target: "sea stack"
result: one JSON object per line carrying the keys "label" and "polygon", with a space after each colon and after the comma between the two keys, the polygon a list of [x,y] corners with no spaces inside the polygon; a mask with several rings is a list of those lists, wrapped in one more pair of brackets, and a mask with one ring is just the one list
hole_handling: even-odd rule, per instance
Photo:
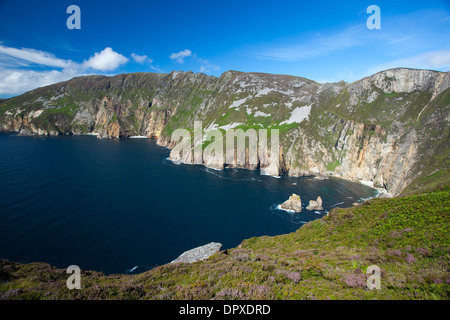
{"label": "sea stack", "polygon": [[322,203],[322,199],[319,195],[316,200],[317,201],[311,200],[310,199],[309,205],[305,208],[308,210],[323,210]]}
{"label": "sea stack", "polygon": [[285,210],[291,210],[297,212],[301,212],[302,207],[301,203],[301,199],[299,195],[295,194],[292,194],[287,201],[285,201],[282,205],[281,203],[281,208]]}

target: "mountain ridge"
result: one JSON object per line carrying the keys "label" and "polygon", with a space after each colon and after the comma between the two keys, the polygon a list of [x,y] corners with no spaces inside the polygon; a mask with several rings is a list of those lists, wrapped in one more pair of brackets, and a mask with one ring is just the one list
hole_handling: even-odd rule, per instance
{"label": "mountain ridge", "polygon": [[[321,83],[301,77],[250,72],[228,71],[217,77],[199,73],[176,71],[167,74],[149,73],[135,73],[112,76],[85,76],[40,88],[0,102],[0,131],[45,135],[76,134],[97,134],[99,138],[117,139],[132,136],[144,136],[157,139],[158,144],[172,149],[177,143],[170,138],[176,128],[193,129],[194,121],[202,121],[204,129],[280,129],[280,162],[270,163],[268,154],[259,159],[259,167],[272,175],[288,174],[292,176],[312,175],[341,177],[349,180],[366,182],[395,195],[400,194],[412,181],[449,168],[443,159],[446,154],[441,148],[448,149],[449,100],[450,72],[417,69],[395,68],[377,73],[354,82]],[[192,164],[193,159],[171,154],[171,159]],[[258,167],[233,163],[231,166],[253,169]],[[202,158],[203,164],[208,165],[212,159]],[[431,161],[436,155],[439,161]]]}

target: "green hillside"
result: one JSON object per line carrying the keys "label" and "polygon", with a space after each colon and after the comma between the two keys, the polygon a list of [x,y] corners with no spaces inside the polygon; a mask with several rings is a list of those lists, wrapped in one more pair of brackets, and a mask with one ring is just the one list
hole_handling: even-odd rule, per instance
{"label": "green hillside", "polygon": [[[83,271],[81,278],[82,287],[79,291],[66,289],[67,270],[54,268],[44,263],[22,264],[0,260],[0,298],[5,299],[448,299],[450,286],[449,260],[450,248],[450,187],[436,189],[431,192],[386,199],[372,199],[361,205],[349,208],[334,208],[326,217],[307,223],[294,233],[271,237],[264,236],[245,240],[236,248],[217,253],[207,260],[191,264],[181,263],[164,265],[137,275],[112,275],[106,276],[99,272]],[[366,269],[373,264],[381,268],[381,289],[368,290]]]}

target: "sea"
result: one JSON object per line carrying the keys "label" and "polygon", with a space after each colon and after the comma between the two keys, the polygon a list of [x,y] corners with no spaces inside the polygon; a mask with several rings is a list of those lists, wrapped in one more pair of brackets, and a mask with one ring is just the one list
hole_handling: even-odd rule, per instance
{"label": "sea", "polygon": [[[294,232],[307,222],[325,216],[332,207],[346,207],[377,195],[377,191],[365,185],[335,178],[320,180],[313,177],[274,177],[261,174],[259,170],[232,169],[216,170],[199,165],[176,164],[169,160],[169,150],[156,144],[155,139],[135,139],[105,140],[90,136],[21,136],[1,133],[0,141],[0,258],[23,263],[44,262],[60,268],[76,265],[85,270],[101,271],[107,274],[140,273],[172,261],[185,251],[213,242],[222,243],[222,249],[235,248],[246,238],[278,235]],[[299,213],[281,210],[280,206],[293,192],[301,196],[304,209]],[[323,200],[323,211],[306,211],[309,200],[315,200],[319,195]]]}

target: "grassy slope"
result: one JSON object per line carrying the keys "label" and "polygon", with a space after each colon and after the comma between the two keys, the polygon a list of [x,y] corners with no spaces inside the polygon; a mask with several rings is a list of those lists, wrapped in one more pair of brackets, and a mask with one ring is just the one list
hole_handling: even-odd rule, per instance
{"label": "grassy slope", "polygon": [[[417,124],[419,136],[424,136],[426,142],[421,145],[418,151],[421,156],[421,159],[414,169],[412,175],[416,177],[405,190],[401,194],[408,194],[420,191],[422,192],[432,190],[437,187],[441,187],[450,184],[450,158],[449,154],[450,148],[450,129],[445,121],[435,121],[436,118],[446,119],[448,115],[450,103],[450,89],[447,89],[428,105],[421,116],[421,126]],[[426,123],[425,119],[432,119]]]}
{"label": "grassy slope", "polygon": [[[68,276],[64,271],[42,263],[20,264],[0,260],[0,298],[13,299],[73,299],[246,299],[448,299],[450,286],[449,262],[450,246],[449,232],[450,188],[445,186],[432,192],[387,199],[372,199],[362,205],[346,209],[334,208],[327,217],[308,223],[294,233],[272,237],[258,237],[245,240],[240,246],[225,253],[217,253],[206,261],[189,264],[172,264],[161,266],[138,275],[116,275],[106,276],[96,272],[82,272],[82,290],[68,290],[65,285]],[[366,267],[376,264],[382,269],[381,290],[370,290],[366,288]]]}

